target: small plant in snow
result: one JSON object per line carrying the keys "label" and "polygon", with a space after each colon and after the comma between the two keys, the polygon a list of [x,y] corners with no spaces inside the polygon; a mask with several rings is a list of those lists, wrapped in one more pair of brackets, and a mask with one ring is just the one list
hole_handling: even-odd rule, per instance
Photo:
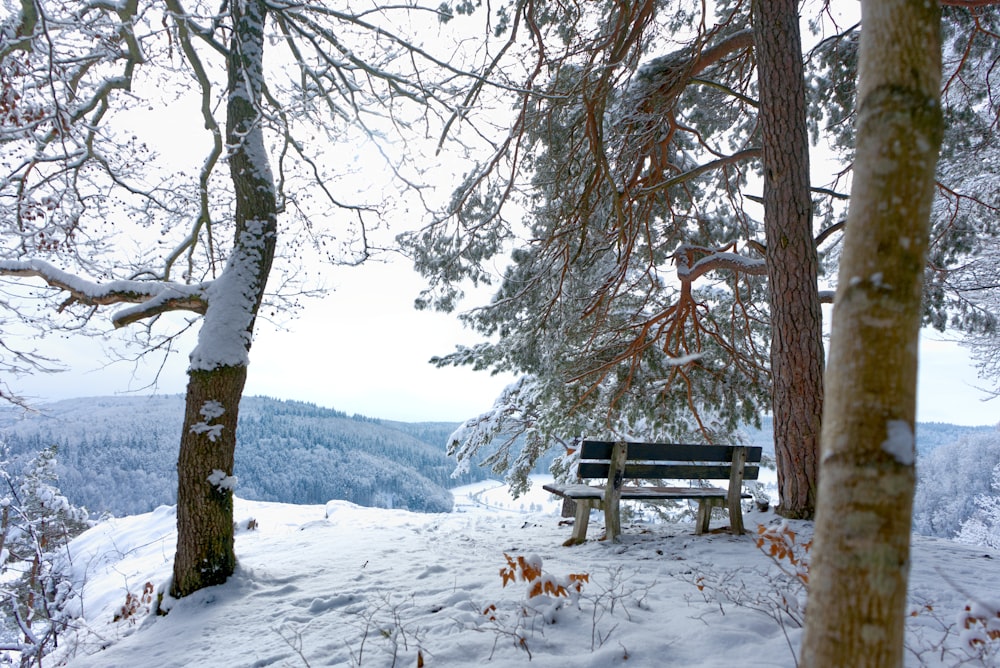
{"label": "small plant in snow", "polygon": [[778,566],[778,571],[757,572],[740,570],[720,573],[705,572],[682,578],[695,586],[705,601],[716,604],[722,612],[725,604],[755,610],[774,620],[782,632],[794,659],[796,653],[788,629],[804,627],[809,578],[808,569],[808,557],[811,541],[800,542],[798,535],[786,521],[775,527],[759,526],[755,544]]}
{"label": "small plant in snow", "polygon": [[943,619],[932,604],[926,603],[911,609],[907,619],[907,637],[906,648],[915,658],[919,665],[974,666],[991,667],[1000,665],[1000,603],[969,602],[951,621]]}
{"label": "small plant in snow", "polygon": [[506,563],[499,571],[503,587],[516,582],[522,582],[527,585],[525,600],[518,611],[511,613],[502,613],[494,603],[487,606],[481,611],[488,623],[487,629],[496,633],[498,643],[502,638],[508,638],[531,659],[531,654],[526,637],[540,630],[535,620],[540,620],[547,624],[555,623],[557,613],[567,601],[577,604],[584,584],[590,581],[587,573],[570,574],[562,579],[542,572],[542,559],[536,555],[512,557],[504,552]]}
{"label": "small plant in snow", "polygon": [[983,661],[984,665],[995,665],[1000,659],[1000,604],[988,604],[978,601],[967,604],[958,617],[959,634],[962,642],[963,649]]}
{"label": "small plant in snow", "polygon": [[[629,583],[631,576],[624,576],[621,566],[609,569],[609,585],[595,593],[581,594],[581,598],[592,603],[591,620],[591,652],[603,647],[619,624],[615,616],[616,610],[621,610],[627,622],[632,622],[632,617],[629,606],[641,609],[648,609],[646,598],[649,591],[655,583],[635,587]],[[610,627],[602,627],[605,618],[609,618]],[[627,649],[622,656],[627,660]]]}
{"label": "small plant in snow", "polygon": [[412,596],[392,593],[383,593],[379,604],[365,609],[357,613],[360,621],[358,625],[361,635],[357,649],[351,648],[351,665],[361,666],[368,646],[368,640],[373,638],[381,641],[377,646],[388,658],[390,668],[395,668],[400,661],[406,660],[407,665],[413,665],[409,659],[415,652],[417,664],[423,664],[423,632],[419,629],[413,629],[405,623],[404,612],[412,610],[415,606]]}
{"label": "small plant in snow", "polygon": [[788,576],[799,581],[804,585],[808,585],[809,580],[808,567],[808,554],[812,545],[812,540],[798,542],[798,533],[792,530],[787,522],[783,522],[778,528],[770,528],[763,525],[758,525],[758,536],[755,542],[756,546],[771,558],[778,567]]}
{"label": "small plant in snow", "polygon": [[128,621],[130,625],[134,625],[140,617],[147,615],[151,609],[153,599],[154,587],[152,583],[147,581],[144,586],[141,594],[137,596],[130,591],[126,593],[126,598],[125,602],[113,618],[113,622]]}
{"label": "small plant in snow", "polygon": [[[352,624],[359,632],[358,638],[343,640],[349,655],[348,665],[358,667],[365,665],[387,666],[394,668],[398,665],[416,666],[420,668],[424,665],[425,648],[422,629],[412,627],[405,618],[407,614],[413,613],[416,606],[413,595],[390,592],[381,592],[379,601],[372,604],[366,603],[347,611],[355,616],[357,621]],[[310,664],[303,642],[303,626],[284,622],[275,631],[296,655],[301,663],[308,668]],[[338,659],[337,666],[345,663]]]}
{"label": "small plant in snow", "polygon": [[584,583],[589,582],[589,575],[585,573],[567,575],[564,579],[542,573],[542,559],[534,554],[526,558],[520,555],[515,559],[505,553],[504,555],[508,566],[500,568],[500,574],[504,587],[511,582],[522,581],[528,584],[527,595],[528,600],[543,603],[549,612],[543,614],[547,621],[562,604],[551,605],[555,599],[564,598],[576,604]]}
{"label": "small plant in snow", "polygon": [[[587,573],[572,573],[564,577],[554,577],[543,572],[541,559],[535,555],[513,557],[505,553],[506,565],[499,570],[503,586],[517,582],[526,583],[526,597],[516,611],[503,611],[494,603],[481,610],[488,623],[482,630],[492,631],[496,636],[491,660],[500,640],[509,640],[516,648],[525,652],[531,661],[532,656],[528,641],[529,636],[544,634],[545,625],[557,623],[556,613],[569,601],[580,611],[586,613],[584,608],[590,606],[591,636],[591,650],[595,651],[604,646],[622,621],[632,622],[631,609],[647,609],[646,597],[652,585],[631,585],[629,576],[623,576],[621,566],[609,570],[609,585],[584,592],[584,584],[596,586]],[[628,650],[622,645],[622,659],[628,660]]]}
{"label": "small plant in snow", "polygon": [[500,574],[504,585],[518,580],[529,583],[528,597],[532,598],[543,595],[560,596],[569,598],[572,591],[579,593],[582,589],[582,583],[589,581],[589,574],[569,574],[564,580],[543,574],[541,568],[541,558],[536,555],[532,555],[527,558],[519,556],[515,559],[505,553],[504,556],[507,562],[507,566],[500,569]]}

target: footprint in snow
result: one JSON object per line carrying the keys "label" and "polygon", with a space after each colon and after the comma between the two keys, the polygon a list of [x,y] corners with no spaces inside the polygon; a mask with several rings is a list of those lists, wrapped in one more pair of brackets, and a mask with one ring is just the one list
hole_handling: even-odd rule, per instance
{"label": "footprint in snow", "polygon": [[415,578],[419,580],[424,579],[432,575],[448,571],[443,565],[435,564],[425,569],[421,574]]}

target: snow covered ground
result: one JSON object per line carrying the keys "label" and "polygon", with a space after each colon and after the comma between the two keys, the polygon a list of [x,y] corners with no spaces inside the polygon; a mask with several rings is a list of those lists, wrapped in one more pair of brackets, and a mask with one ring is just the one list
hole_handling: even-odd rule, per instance
{"label": "snow covered ground", "polygon": [[[105,522],[73,541],[75,576],[83,583],[82,620],[77,635],[66,634],[49,665],[66,658],[70,668],[330,666],[525,666],[593,668],[611,666],[792,666],[802,632],[796,623],[805,594],[755,543],[756,533],[736,538],[724,532],[693,536],[693,523],[624,523],[620,545],[599,541],[604,520],[595,513],[588,543],[570,549],[560,546],[571,530],[560,522],[559,505],[536,485],[527,497],[512,501],[500,483],[483,483],[456,490],[456,509],[450,514],[424,514],[360,507],[343,501],[308,507],[236,500],[238,572],[227,583],[173,602],[168,616],[146,615],[145,583],[160,591],[169,577],[175,542],[174,508]],[[965,605],[977,596],[988,611],[1000,608],[1000,555],[981,548],[914,536],[907,666],[995,665],[1000,658],[1000,639],[966,651],[971,634],[958,624]],[[502,571],[510,567],[506,557],[538,564],[553,586],[572,585],[568,575],[588,574],[578,598],[529,596],[529,582],[504,582]],[[772,512],[747,512],[747,528],[784,526]],[[789,522],[799,544],[809,539],[811,523]],[[133,609],[114,622],[130,594]],[[713,528],[726,526],[726,519],[714,519]]]}

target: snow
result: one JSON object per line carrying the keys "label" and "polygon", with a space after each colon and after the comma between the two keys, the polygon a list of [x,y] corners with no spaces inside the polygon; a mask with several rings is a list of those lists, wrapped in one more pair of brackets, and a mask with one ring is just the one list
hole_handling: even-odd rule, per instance
{"label": "snow", "polygon": [[111,319],[116,326],[144,313],[148,314],[155,313],[161,306],[172,301],[188,303],[187,309],[204,300],[206,284],[185,285],[166,281],[113,280],[102,283],[93,282],[65,271],[43,260],[31,259],[27,260],[0,260],[0,273],[15,275],[40,277],[51,286],[60,288],[89,303],[99,304],[116,303],[123,301],[134,301],[137,305],[120,308]]}
{"label": "snow", "polygon": [[[174,508],[161,507],[147,514],[104,521],[72,542],[74,576],[83,593],[76,601],[83,616],[76,637],[65,635],[49,666],[66,657],[70,668],[153,666],[416,666],[453,666],[488,665],[505,668],[523,665],[583,668],[613,666],[793,666],[802,631],[776,607],[784,590],[789,614],[800,613],[796,586],[755,543],[757,525],[795,531],[799,547],[811,537],[812,523],[782,520],[769,512],[746,512],[749,535],[735,537],[722,531],[696,537],[692,521],[671,523],[624,522],[620,545],[593,540],[572,549],[560,546],[571,530],[560,522],[558,502],[543,491],[537,477],[528,496],[513,501],[501,483],[483,483],[456,489],[454,513],[426,514],[362,507],[341,500],[313,506],[235,500],[237,570],[227,583],[172,602],[167,616],[146,615],[155,595],[143,596],[145,582],[161,593],[168,585],[176,537]],[[1000,554],[985,549],[914,535],[906,666],[953,665],[987,647],[995,653],[967,665],[992,665],[998,645],[973,615],[998,610],[997,592],[982,585],[1000,581]],[[550,593],[530,598],[523,563],[542,570],[535,581],[549,584]],[[572,591],[579,583],[580,593],[565,597],[550,594],[560,584]],[[139,608],[125,616],[122,608],[130,591]]]}
{"label": "snow", "polygon": [[684,366],[699,361],[704,357],[704,353],[693,353],[691,354],[675,357],[667,357],[666,362],[666,366]]}
{"label": "snow", "polygon": [[238,483],[238,477],[227,475],[226,472],[219,469],[213,469],[212,473],[207,478],[208,482],[220,491],[229,490],[235,490]]}
{"label": "snow", "polygon": [[215,400],[209,400],[204,402],[199,411],[200,415],[208,422],[225,414],[225,408],[221,403]]}
{"label": "snow", "polygon": [[206,434],[209,440],[213,442],[217,440],[225,426],[221,424],[212,425],[211,421],[225,414],[225,410],[220,402],[213,400],[209,400],[204,403],[200,409],[200,413],[205,420],[194,424],[189,428],[190,432],[197,434]]}
{"label": "snow", "polygon": [[881,449],[892,456],[899,464],[910,466],[914,464],[916,455],[914,434],[908,422],[904,420],[890,420],[886,422],[887,438],[881,445]]}
{"label": "snow", "polygon": [[[207,371],[226,366],[245,366],[249,364],[249,350],[251,342],[251,327],[254,317],[255,291],[259,281],[257,274],[261,254],[257,244],[249,236],[238,251],[231,256],[223,273],[205,290],[209,304],[198,337],[198,343],[190,355],[190,371],[203,370]],[[257,221],[250,221],[246,224],[259,234],[263,224]]]}

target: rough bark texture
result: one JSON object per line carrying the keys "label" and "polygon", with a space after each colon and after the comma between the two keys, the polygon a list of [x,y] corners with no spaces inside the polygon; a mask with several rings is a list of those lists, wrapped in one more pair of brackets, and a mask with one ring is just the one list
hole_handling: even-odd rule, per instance
{"label": "rough bark texture", "polygon": [[[236,366],[210,371],[192,371],[189,376],[184,424],[178,461],[178,488],[177,511],[178,540],[171,596],[180,597],[204,587],[224,583],[235,567],[232,489],[215,487],[208,479],[214,469],[231,475],[234,464],[238,407],[246,376],[246,366]],[[212,401],[220,403],[227,412],[212,420],[206,420],[201,412],[204,405]],[[191,426],[207,422],[212,426],[222,426],[219,431],[192,431]]]}
{"label": "rough bark texture", "polygon": [[764,173],[764,212],[772,337],[771,359],[774,438],[780,498],[778,513],[789,517],[811,518],[815,512],[819,442],[823,400],[823,369],[822,316],[818,287],[818,260],[812,230],[812,211],[809,187],[809,163],[804,82],[797,0],[769,0],[754,2],[754,29],[760,96],[760,112]]}
{"label": "rough bark texture", "polygon": [[[264,2],[249,0],[232,5],[234,28],[228,61],[229,83],[226,138],[235,197],[235,238],[233,250],[223,274],[214,282],[219,291],[210,293],[199,342],[192,358],[178,468],[178,542],[170,595],[179,598],[199,589],[224,582],[234,569],[232,489],[208,480],[215,470],[231,477],[233,469],[238,411],[247,372],[244,351],[248,353],[257,311],[260,305],[275,252],[277,211],[274,180],[269,167],[259,113],[263,75],[263,43],[266,12]],[[203,410],[213,401],[223,413],[213,418]]]}
{"label": "rough bark texture", "polygon": [[920,0],[867,0],[862,3],[862,31],[859,69],[857,146],[850,208],[835,304],[822,439],[821,474],[806,626],[800,666],[822,668],[903,665],[903,638],[914,483],[914,425],[921,294],[935,167],[942,131],[940,103],[940,11],[937,3]]}

